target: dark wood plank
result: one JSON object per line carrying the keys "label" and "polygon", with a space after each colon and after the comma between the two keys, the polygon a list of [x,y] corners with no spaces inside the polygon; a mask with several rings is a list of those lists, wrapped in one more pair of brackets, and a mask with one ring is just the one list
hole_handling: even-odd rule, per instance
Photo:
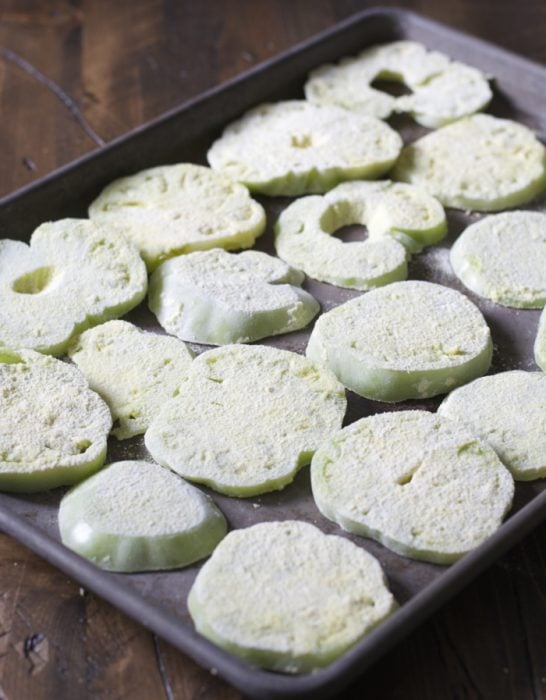
{"label": "dark wood plank", "polygon": [[189,659],[182,656],[178,650],[160,639],[156,638],[158,661],[160,665],[169,700],[189,700],[193,698],[223,700],[239,700],[243,697],[240,692],[228,685],[221,679],[206,669],[202,668]]}
{"label": "dark wood plank", "polygon": [[127,697],[145,700],[165,697],[163,681],[157,660],[153,636],[140,626],[100,599],[88,594],[63,574],[6,536],[0,535],[0,690],[0,697],[10,700],[27,699],[39,700],[56,699]]}
{"label": "dark wood plank", "polygon": [[366,694],[371,700],[411,698],[479,698],[501,700],[546,699],[546,636],[544,632],[546,577],[542,552],[546,543],[546,527],[541,527],[522,544],[514,549],[445,606],[431,619],[358,681],[353,688],[354,696]]}
{"label": "dark wood plank", "polygon": [[[0,193],[7,193],[83,153],[139,125],[188,98],[285,49],[369,4],[360,0],[300,0],[204,0],[200,3],[172,0],[91,0],[75,2],[0,0],[0,76],[1,92],[0,109],[4,166],[0,174]],[[432,0],[385,1],[383,5],[402,5],[479,35],[540,61],[546,53],[545,27],[546,4],[540,0],[528,0],[518,5],[516,30],[507,32],[505,27],[513,28],[514,6],[510,0],[491,0],[436,3]]]}
{"label": "dark wood plank", "polygon": [[[371,3],[358,0],[183,0],[0,0],[0,109],[2,157],[0,193],[6,193],[137,126],[186,99],[287,48]],[[79,586],[4,535],[0,539],[0,698],[15,700],[31,698],[121,698],[142,699],[239,698],[240,694],[95,596],[80,593]],[[492,698],[496,700],[546,698],[546,530],[543,526],[494,566],[354,684],[343,696],[382,699]],[[453,0],[446,4],[430,0],[383,2],[413,9],[546,63],[546,3],[542,0],[527,0],[516,5],[510,0]]]}
{"label": "dark wood plank", "polygon": [[43,175],[97,145],[92,129],[85,128],[86,122],[82,108],[78,106],[75,81],[79,84],[80,74],[70,75],[67,67],[78,57],[73,47],[75,33],[81,25],[81,14],[68,3],[55,3],[55,8],[50,10],[43,9],[47,3],[34,3],[33,9],[23,10],[20,2],[3,2],[0,25],[0,62],[2,73],[2,90],[0,104],[0,119],[2,127],[3,164],[0,190],[4,193]]}

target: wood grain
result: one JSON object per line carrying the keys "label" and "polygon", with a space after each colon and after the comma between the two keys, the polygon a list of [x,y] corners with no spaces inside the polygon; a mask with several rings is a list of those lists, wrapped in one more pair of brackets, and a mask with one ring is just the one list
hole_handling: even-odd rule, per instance
{"label": "wood grain", "polygon": [[[0,194],[5,194],[132,129],[194,95],[270,57],[368,5],[358,0],[116,0],[0,0],[0,110],[2,157]],[[0,700],[113,698],[187,700],[197,698],[236,700],[240,694],[95,596],[82,592],[78,585],[5,535],[0,536]],[[546,698],[546,529],[544,525],[497,563],[350,688],[343,697],[365,697],[370,700],[473,698],[520,700]],[[384,2],[413,9],[546,63],[546,3],[542,0],[526,0],[515,5],[511,0],[455,0],[449,1]]]}

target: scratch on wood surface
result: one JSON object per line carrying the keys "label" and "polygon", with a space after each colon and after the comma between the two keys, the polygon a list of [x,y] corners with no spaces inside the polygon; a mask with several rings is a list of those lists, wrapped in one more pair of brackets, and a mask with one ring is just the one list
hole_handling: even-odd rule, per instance
{"label": "scratch on wood surface", "polygon": [[32,627],[30,619],[24,610],[21,603],[19,603],[15,608],[15,613],[23,622],[29,629]]}
{"label": "scratch on wood surface", "polygon": [[167,671],[164,664],[162,655],[157,636],[153,633],[153,640],[156,659],[160,675],[162,680],[165,693],[167,700],[175,700],[175,697],[169,679]]}
{"label": "scratch on wood surface", "polygon": [[455,658],[459,665],[462,677],[464,680],[466,692],[471,694],[471,697],[480,698],[485,698],[471,672],[471,670],[468,666],[463,655],[459,651],[457,646],[452,639],[446,626],[443,630],[443,634],[447,645],[451,653],[450,655],[451,659]]}
{"label": "scratch on wood surface", "polygon": [[533,700],[537,700],[541,695],[540,687],[537,687],[538,683],[538,675],[535,671],[533,661],[533,657],[530,646],[528,633],[523,612],[520,590],[512,576],[510,581],[515,601],[515,608],[522,631],[522,646],[528,673],[528,678],[533,680],[530,689],[532,693]]}
{"label": "scratch on wood surface", "polygon": [[0,647],[2,652],[6,651],[9,638],[9,633],[11,630],[11,619],[15,613],[19,613],[19,599],[25,574],[27,569],[27,561],[25,560],[19,571],[19,576],[13,595],[12,593],[7,601],[4,593],[0,608],[0,625],[2,632],[2,646]]}
{"label": "scratch on wood surface", "polygon": [[[10,621],[8,611],[8,605],[6,600],[0,600],[0,658],[7,652],[9,639],[10,625]],[[2,697],[0,692],[0,700]]]}
{"label": "scratch on wood surface", "polygon": [[[27,563],[25,559],[22,566],[18,568],[19,576],[14,593],[10,591],[10,595],[4,592],[1,596],[0,603],[0,660],[8,656],[10,646],[13,646],[10,640],[11,636],[13,615],[18,611],[19,598],[27,568]],[[0,700],[6,700],[6,697],[0,686]],[[14,567],[18,562],[13,562]]]}
{"label": "scratch on wood surface", "polygon": [[94,130],[87,121],[74,100],[54,81],[46,76],[25,59],[12,50],[5,47],[0,47],[0,54],[5,60],[14,64],[49,89],[59,100],[69,112],[73,118],[81,127],[91,140],[99,146],[104,146],[105,142]]}

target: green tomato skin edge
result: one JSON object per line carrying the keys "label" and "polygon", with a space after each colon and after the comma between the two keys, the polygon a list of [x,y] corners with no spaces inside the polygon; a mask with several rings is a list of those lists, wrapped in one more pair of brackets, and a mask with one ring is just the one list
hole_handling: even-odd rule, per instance
{"label": "green tomato skin edge", "polygon": [[[328,665],[333,662],[360,640],[356,640],[350,644],[331,646],[314,654],[308,654],[296,656],[288,652],[282,653],[272,649],[243,646],[227,640],[220,634],[216,632],[212,626],[207,623],[205,610],[198,599],[194,586],[190,591],[187,601],[188,609],[198,632],[219,647],[257,667],[279,672],[295,674],[311,673]],[[384,622],[388,617],[367,628],[361,639],[371,633],[376,627]],[[389,616],[393,614],[399,606],[395,602]]]}
{"label": "green tomato skin edge", "polygon": [[121,536],[95,530],[82,542],[80,538],[74,537],[74,533],[79,526],[86,524],[82,521],[78,521],[77,506],[72,506],[59,516],[59,527],[63,544],[98,566],[105,570],[124,573],[172,569],[184,567],[209,555],[227,532],[227,524],[223,515],[218,511],[210,516],[207,520],[191,530],[171,535],[155,537],[135,536]]}
{"label": "green tomato skin edge", "polygon": [[317,335],[311,334],[306,354],[308,358],[329,368],[347,388],[366,398],[389,403],[393,403],[409,399],[423,399],[446,393],[457,387],[485,374],[491,365],[493,349],[492,341],[490,337],[482,352],[468,362],[458,366],[433,370],[403,371],[374,367],[347,355],[342,348],[336,348],[335,352],[327,352]]}
{"label": "green tomato skin edge", "polygon": [[18,493],[34,493],[44,491],[62,486],[71,486],[80,482],[98,472],[102,467],[106,459],[106,443],[99,454],[93,461],[77,466],[58,466],[47,469],[24,472],[20,472],[4,470],[0,472],[0,491]]}

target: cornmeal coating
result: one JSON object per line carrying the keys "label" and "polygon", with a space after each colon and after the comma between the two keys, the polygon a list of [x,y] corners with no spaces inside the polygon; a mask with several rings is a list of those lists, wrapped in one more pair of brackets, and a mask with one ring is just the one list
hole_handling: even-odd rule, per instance
{"label": "cornmeal coating", "polygon": [[514,491],[513,479],[492,448],[480,439],[464,425],[425,411],[408,410],[374,415],[353,423],[327,440],[314,456],[311,469],[313,495],[320,512],[350,532],[375,539],[401,555],[442,564],[452,563],[480,544],[498,528],[511,505]]}
{"label": "cornmeal coating", "polygon": [[0,491],[33,492],[76,483],[101,468],[105,460],[108,434],[113,423],[107,404],[89,386],[83,374],[75,367],[54,358],[27,350],[14,351],[0,350]]}
{"label": "cornmeal coating", "polygon": [[141,302],[147,290],[146,269],[135,247],[120,234],[116,227],[81,219],[66,219],[42,224],[33,234],[29,245],[20,241],[0,240],[0,347],[32,349],[46,354],[63,355],[72,338],[88,328],[123,315]]}
{"label": "cornmeal coating", "polygon": [[389,170],[398,156],[402,145],[401,137],[385,123],[375,118],[352,113],[338,107],[314,105],[302,99],[257,106],[227,127],[220,138],[214,142],[208,153],[208,160],[213,168],[248,186],[251,191],[271,195],[298,195],[306,193],[323,193],[343,181],[357,179],[375,179]]}
{"label": "cornmeal coating", "polygon": [[258,251],[246,251],[239,254],[231,254],[219,249],[198,252],[168,260],[159,266],[150,279],[149,306],[165,330],[183,340],[214,345],[251,342],[266,337],[285,333],[305,327],[320,310],[320,306],[313,296],[300,288],[305,275],[277,258]]}
{"label": "cornmeal coating", "polygon": [[170,400],[151,424],[145,436],[145,444],[154,459],[192,481],[205,484],[218,491],[232,496],[245,497],[280,489],[290,483],[299,469],[309,463],[314,452],[327,436],[340,428],[346,409],[346,399],[343,387],[329,370],[315,364],[299,354],[264,346],[228,345],[201,354],[194,360],[178,397]]}
{"label": "cornmeal coating", "polygon": [[188,608],[198,631],[217,645],[257,666],[287,673],[300,673],[313,671],[332,662],[379,624],[395,610],[396,603],[387,586],[385,577],[377,560],[363,549],[340,537],[323,534],[318,528],[301,521],[288,520],[283,522],[268,522],[232,532],[223,540],[199,572],[188,598]]}
{"label": "cornmeal coating", "polygon": [[421,281],[406,281],[391,284],[346,302],[322,315],[315,324],[307,346],[307,357],[329,368],[346,387],[365,397],[386,402],[396,402],[412,398],[425,398],[444,393],[485,373],[491,364],[492,343],[489,329],[479,309],[460,292],[440,285]]}
{"label": "cornmeal coating", "polygon": [[460,120],[426,135],[404,148],[392,172],[393,179],[407,182],[425,189],[445,206],[472,211],[498,211],[527,203],[546,189],[546,150],[530,129],[516,122],[483,114],[477,114]]}
{"label": "cornmeal coating", "polygon": [[184,567],[209,555],[226,533],[227,525],[224,517],[210,498],[173,473],[156,464],[140,460],[128,460],[110,464],[97,474],[71,489],[61,500],[58,517],[62,543],[101,568],[112,571],[127,572],[161,570]]}
{"label": "cornmeal coating", "polygon": [[123,230],[124,234],[136,244],[149,270],[153,270],[162,260],[185,253],[218,247],[231,250],[251,247],[265,229],[265,213],[262,206],[251,198],[247,189],[229,178],[206,167],[189,162],[152,168],[118,179],[107,186],[89,207],[89,215],[93,220],[118,224]]}

